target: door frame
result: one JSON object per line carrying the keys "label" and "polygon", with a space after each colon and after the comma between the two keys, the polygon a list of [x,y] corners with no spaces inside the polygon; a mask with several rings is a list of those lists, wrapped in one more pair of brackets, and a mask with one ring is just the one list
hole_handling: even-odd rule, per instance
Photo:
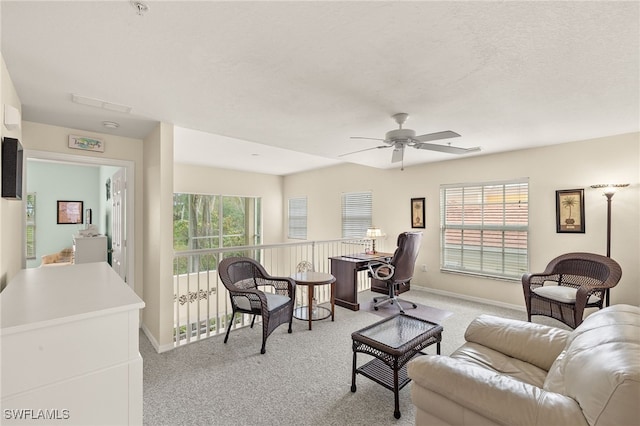
{"label": "door frame", "polygon": [[[127,247],[126,256],[126,268],[127,284],[133,289],[135,289],[135,270],[130,269],[135,267],[135,162],[128,160],[122,160],[110,158],[78,155],[47,151],[24,149],[24,158],[25,162],[30,159],[44,160],[75,165],[111,166],[116,167],[125,168],[126,172],[125,178],[127,187],[126,196],[126,243]],[[22,260],[22,264],[26,266],[26,255],[23,249]],[[23,236],[26,235],[26,224],[23,219]],[[26,188],[26,181],[29,176],[25,174],[24,184]]]}

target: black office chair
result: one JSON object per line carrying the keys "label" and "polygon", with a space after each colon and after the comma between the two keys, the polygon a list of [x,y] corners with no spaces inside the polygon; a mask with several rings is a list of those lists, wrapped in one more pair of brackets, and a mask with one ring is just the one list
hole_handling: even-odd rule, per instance
{"label": "black office chair", "polygon": [[393,256],[389,262],[373,262],[369,264],[369,273],[371,277],[386,283],[388,290],[388,295],[374,298],[374,310],[378,310],[379,307],[386,304],[396,304],[402,314],[405,311],[399,302],[409,303],[414,309],[418,306],[413,302],[401,299],[397,296],[398,292],[399,286],[405,285],[412,279],[416,261],[422,238],[422,232],[403,232],[398,236],[396,249]]}

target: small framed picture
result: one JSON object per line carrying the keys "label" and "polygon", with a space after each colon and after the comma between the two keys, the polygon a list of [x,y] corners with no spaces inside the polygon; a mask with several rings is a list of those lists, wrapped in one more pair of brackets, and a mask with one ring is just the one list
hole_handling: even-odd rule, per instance
{"label": "small framed picture", "polygon": [[104,142],[102,139],[91,137],[86,137],[73,135],[69,135],[69,140],[68,147],[74,149],[79,149],[87,151],[104,152]]}
{"label": "small framed picture", "polygon": [[425,198],[411,198],[411,220],[412,228],[425,228]]}
{"label": "small framed picture", "polygon": [[57,224],[83,224],[83,212],[84,214],[83,205],[83,201],[66,201],[59,200],[57,203]]}
{"label": "small framed picture", "polygon": [[570,190],[560,190],[556,191],[556,233],[585,233],[585,222],[584,189],[572,189]]}

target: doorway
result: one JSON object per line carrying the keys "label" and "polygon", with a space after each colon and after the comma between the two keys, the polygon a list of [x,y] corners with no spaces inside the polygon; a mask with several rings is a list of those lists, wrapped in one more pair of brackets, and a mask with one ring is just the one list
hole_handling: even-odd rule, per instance
{"label": "doorway", "polygon": [[[40,195],[35,194],[36,217],[39,213],[47,216],[43,229],[36,229],[37,238],[35,242],[38,254],[32,259],[24,259],[23,266],[28,267],[36,267],[40,265],[40,255],[56,246],[72,245],[72,235],[84,230],[89,224],[87,220],[90,208],[93,223],[101,233],[109,236],[108,248],[110,249],[114,230],[112,224],[113,214],[112,205],[113,197],[112,190],[109,186],[113,175],[117,175],[121,186],[128,189],[120,194],[122,208],[118,215],[119,223],[118,229],[123,237],[116,238],[120,245],[118,267],[117,271],[130,286],[134,288],[134,270],[129,270],[135,266],[134,233],[134,184],[126,185],[127,181],[134,182],[134,162],[123,160],[58,153],[45,151],[25,150],[26,171],[25,176],[26,188],[30,187],[30,178],[43,180],[34,172],[30,173],[30,166],[39,165],[32,170],[48,170],[54,172],[50,180],[54,181],[56,196],[45,192]],[[55,214],[51,206],[54,202],[51,197],[65,199],[74,197],[86,199],[83,224],[57,225],[54,218],[48,217]],[[86,180],[91,182],[88,189],[73,181],[74,177],[82,179],[82,176],[90,176]],[[65,186],[80,185],[78,190],[65,190]],[[23,235],[27,235],[27,226],[25,222]],[[48,241],[49,236],[54,242]]]}

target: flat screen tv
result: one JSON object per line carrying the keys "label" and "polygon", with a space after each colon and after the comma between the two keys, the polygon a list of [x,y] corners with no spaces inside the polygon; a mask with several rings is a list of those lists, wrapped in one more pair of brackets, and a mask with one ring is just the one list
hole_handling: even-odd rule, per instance
{"label": "flat screen tv", "polygon": [[23,149],[18,139],[5,137],[2,142],[2,189],[1,187],[2,198],[21,200],[22,196],[23,160]]}

